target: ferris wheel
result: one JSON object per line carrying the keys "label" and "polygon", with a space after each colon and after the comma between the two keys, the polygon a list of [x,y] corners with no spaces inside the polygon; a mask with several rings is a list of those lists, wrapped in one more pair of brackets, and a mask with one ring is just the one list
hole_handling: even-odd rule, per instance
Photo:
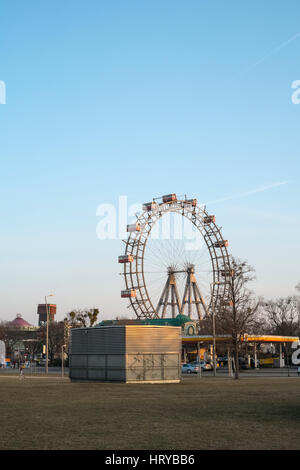
{"label": "ferris wheel", "polygon": [[198,204],[196,199],[187,199],[186,196],[177,198],[176,194],[169,194],[158,198],[154,198],[151,202],[143,204],[141,213],[136,215],[136,222],[127,226],[128,237],[125,241],[125,253],[118,258],[119,263],[123,264],[125,270],[121,273],[124,277],[126,289],[121,291],[121,297],[129,299],[132,308],[139,319],[175,317],[179,314],[186,315],[192,320],[201,321],[209,312],[212,306],[217,309],[230,304],[229,281],[233,274],[227,249],[228,241],[223,239],[221,228],[216,223],[215,216],[208,213],[205,207]]}

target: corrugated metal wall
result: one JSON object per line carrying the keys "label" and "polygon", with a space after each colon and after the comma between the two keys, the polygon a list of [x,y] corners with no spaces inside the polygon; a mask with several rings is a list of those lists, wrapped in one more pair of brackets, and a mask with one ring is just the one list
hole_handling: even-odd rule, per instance
{"label": "corrugated metal wall", "polygon": [[71,338],[70,349],[73,354],[124,354],[125,348],[125,329],[124,325],[119,327],[81,328],[71,330]]}
{"label": "corrugated metal wall", "polygon": [[181,349],[181,337],[179,333],[180,328],[165,326],[148,326],[126,325],[126,353],[129,354],[133,352],[148,353],[178,353]]}
{"label": "corrugated metal wall", "polygon": [[179,381],[181,373],[180,357],[181,353],[181,328],[158,326],[125,325],[123,326],[115,326],[75,329],[71,330],[69,375],[72,380],[89,380],[138,382],[161,381]]}
{"label": "corrugated metal wall", "polygon": [[180,379],[180,358],[179,354],[152,354],[139,353],[127,355],[126,378],[128,382],[135,381],[175,381]]}

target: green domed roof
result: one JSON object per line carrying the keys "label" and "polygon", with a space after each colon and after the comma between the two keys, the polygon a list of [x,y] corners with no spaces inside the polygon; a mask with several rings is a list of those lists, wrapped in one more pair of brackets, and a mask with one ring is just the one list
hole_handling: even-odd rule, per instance
{"label": "green domed roof", "polygon": [[183,324],[191,321],[191,320],[188,316],[180,314],[178,314],[175,319],[178,324],[178,325],[182,325]]}

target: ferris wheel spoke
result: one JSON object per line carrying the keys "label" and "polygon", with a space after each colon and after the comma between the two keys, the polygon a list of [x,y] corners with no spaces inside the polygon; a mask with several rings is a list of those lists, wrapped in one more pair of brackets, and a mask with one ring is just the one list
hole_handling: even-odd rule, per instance
{"label": "ferris wheel spoke", "polygon": [[155,258],[162,264],[167,268],[168,266],[168,261],[166,258],[165,253],[161,244],[155,244],[155,248],[150,244],[148,247],[149,252],[149,256],[152,252],[152,256],[155,260]]}

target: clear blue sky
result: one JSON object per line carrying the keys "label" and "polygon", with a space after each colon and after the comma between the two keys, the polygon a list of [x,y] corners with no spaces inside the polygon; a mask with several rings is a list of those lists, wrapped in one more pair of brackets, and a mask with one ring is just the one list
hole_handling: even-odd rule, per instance
{"label": "clear blue sky", "polygon": [[0,7],[0,79],[6,83],[6,105],[0,105],[1,209],[1,228],[0,319],[12,319],[19,312],[31,323],[37,323],[36,307],[47,293],[55,292],[59,320],[74,307],[99,306],[104,318],[128,313],[119,293],[122,286],[117,258],[122,249],[122,241],[101,241],[96,237],[97,207],[102,203],[116,204],[120,195],[127,195],[129,203],[142,202],[169,192],[185,193],[207,203],[208,212],[215,213],[234,255],[247,260],[257,269],[257,280],[253,286],[259,296],[276,297],[295,293],[294,286],[300,281],[299,230],[299,140],[300,106],[292,103],[292,82],[300,79],[300,4],[298,0],[276,1],[241,0],[137,1],[71,0],[42,2],[38,0],[3,0]]}

